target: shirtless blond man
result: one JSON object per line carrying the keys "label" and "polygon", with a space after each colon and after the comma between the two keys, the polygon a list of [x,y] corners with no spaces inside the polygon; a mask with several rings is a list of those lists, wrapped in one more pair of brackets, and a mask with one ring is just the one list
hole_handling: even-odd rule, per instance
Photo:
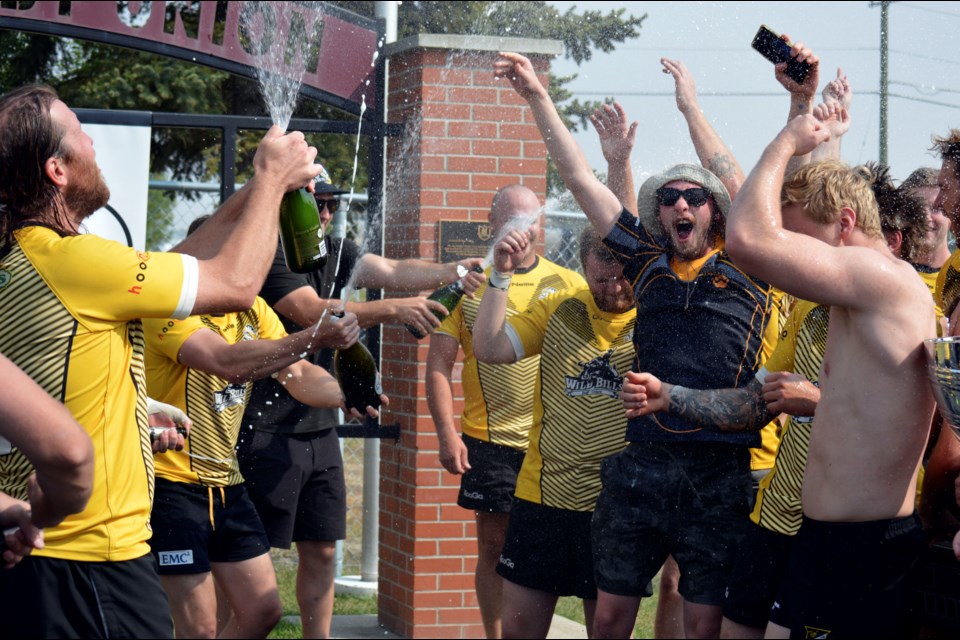
{"label": "shirtless blond man", "polygon": [[[807,153],[830,136],[827,126],[809,115],[793,119],[767,147],[732,207],[727,224],[727,250],[742,269],[796,296],[831,306],[829,332],[820,378],[821,392],[802,490],[804,518],[797,536],[785,586],[776,605],[787,611],[791,636],[902,636],[909,602],[908,579],[925,544],[914,510],[916,476],[934,405],[926,375],[923,340],[935,336],[934,310],[929,291],[909,264],[895,258],[885,245],[870,185],[844,165],[829,161],[803,167],[784,184],[784,172],[791,157]],[[768,636],[784,632],[784,628],[768,628]]]}

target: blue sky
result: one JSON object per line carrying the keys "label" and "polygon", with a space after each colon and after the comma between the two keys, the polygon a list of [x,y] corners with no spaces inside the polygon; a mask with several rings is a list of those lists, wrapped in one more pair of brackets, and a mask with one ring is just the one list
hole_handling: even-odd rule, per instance
{"label": "blue sky", "polygon": [[[821,88],[841,66],[853,84],[852,128],[843,141],[843,159],[852,164],[879,159],[880,9],[863,2],[552,2],[563,11],[576,4],[578,10],[624,8],[633,15],[648,14],[638,38],[620,45],[613,54],[598,53],[580,67],[560,57],[553,63],[556,74],[580,74],[570,87],[581,100],[614,96],[624,105],[631,120],[641,122],[632,163],[638,180],[677,162],[696,161],[684,121],[674,105],[672,77],[662,73],[659,59],[663,56],[682,60],[696,77],[701,107],[748,173],[766,145],[786,122],[788,95],[774,79],[772,66],[749,46],[761,23],[810,46],[821,58]],[[893,2],[889,14],[889,120],[888,157],[894,177],[900,181],[920,165],[939,167],[939,161],[928,151],[932,134],[944,134],[952,127],[960,127],[960,47],[956,46],[955,35],[960,29],[960,2]],[[606,171],[594,131],[576,134],[595,170]]]}

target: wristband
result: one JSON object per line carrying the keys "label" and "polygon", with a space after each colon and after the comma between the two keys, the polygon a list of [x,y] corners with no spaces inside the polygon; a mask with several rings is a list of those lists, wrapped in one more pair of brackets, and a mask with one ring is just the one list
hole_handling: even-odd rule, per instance
{"label": "wristband", "polygon": [[505,292],[508,291],[512,277],[512,273],[507,274],[503,274],[494,269],[492,269],[488,281],[488,286],[494,289]]}

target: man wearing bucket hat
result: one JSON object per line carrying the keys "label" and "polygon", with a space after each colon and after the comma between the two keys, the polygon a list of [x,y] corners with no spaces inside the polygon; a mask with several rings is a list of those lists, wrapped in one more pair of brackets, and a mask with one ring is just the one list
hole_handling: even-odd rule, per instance
{"label": "man wearing bucket hat", "polygon": [[[335,542],[346,537],[346,491],[342,460],[336,428],[340,421],[337,410],[307,407],[290,396],[279,381],[269,378],[255,382],[238,443],[238,457],[247,488],[263,523],[272,547],[289,548],[296,541],[298,554],[297,595],[305,637],[329,637],[333,602]],[[328,260],[322,270],[300,275],[288,270],[280,247],[259,295],[278,313],[288,334],[313,325],[326,313],[343,308],[355,314],[362,329],[389,322],[414,326],[427,335],[440,323],[433,313],[447,314],[445,307],[420,296],[343,303],[339,296],[353,274],[353,286],[405,291],[433,289],[458,279],[458,267],[471,269],[480,259],[440,264],[417,259],[395,260],[372,254],[362,255],[359,247],[348,239],[335,239],[325,235]],[[335,185],[323,168],[313,183],[322,226],[326,231],[345,191]],[[332,350],[326,349],[309,356],[310,361],[332,371]],[[481,274],[471,273],[466,277],[467,292],[471,292],[484,280]]]}
{"label": "man wearing bucket hat", "polygon": [[[746,385],[761,362],[762,341],[775,298],[772,287],[745,274],[725,255],[722,236],[724,216],[732,204],[726,187],[715,175],[697,165],[676,165],[642,184],[636,203],[640,220],[630,212],[633,202],[623,202],[594,176],[576,142],[564,126],[530,62],[519,54],[505,53],[494,63],[495,76],[508,79],[528,103],[561,176],[606,244],[620,259],[637,298],[636,366],[656,370],[694,388],[710,388],[720,380],[725,388]],[[684,598],[685,632],[689,638],[718,635],[724,591],[739,540],[748,523],[751,493],[749,448],[761,444],[758,433],[721,433],[673,416],[645,416],[629,419],[627,430],[628,447],[603,463],[603,484],[593,523],[598,600],[594,630],[597,637],[626,637],[632,629],[643,588],[672,554],[681,568],[680,592]]]}

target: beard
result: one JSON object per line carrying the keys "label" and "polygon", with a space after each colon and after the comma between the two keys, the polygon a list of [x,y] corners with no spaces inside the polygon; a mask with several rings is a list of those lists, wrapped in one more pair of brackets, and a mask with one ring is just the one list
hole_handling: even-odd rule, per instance
{"label": "beard", "polygon": [[614,313],[618,314],[625,313],[636,306],[633,289],[627,288],[619,295],[601,295],[600,297],[594,296],[594,300],[600,310],[607,313]]}
{"label": "beard", "polygon": [[108,203],[110,195],[110,191],[104,180],[99,168],[95,162],[88,162],[71,159],[74,169],[74,179],[65,188],[63,192],[64,203],[69,211],[79,220],[83,220]]}
{"label": "beard", "polygon": [[664,228],[664,233],[667,237],[670,251],[675,257],[684,260],[696,260],[707,254],[715,245],[716,236],[714,226],[695,225],[683,237],[676,227],[672,225],[668,228]]}

